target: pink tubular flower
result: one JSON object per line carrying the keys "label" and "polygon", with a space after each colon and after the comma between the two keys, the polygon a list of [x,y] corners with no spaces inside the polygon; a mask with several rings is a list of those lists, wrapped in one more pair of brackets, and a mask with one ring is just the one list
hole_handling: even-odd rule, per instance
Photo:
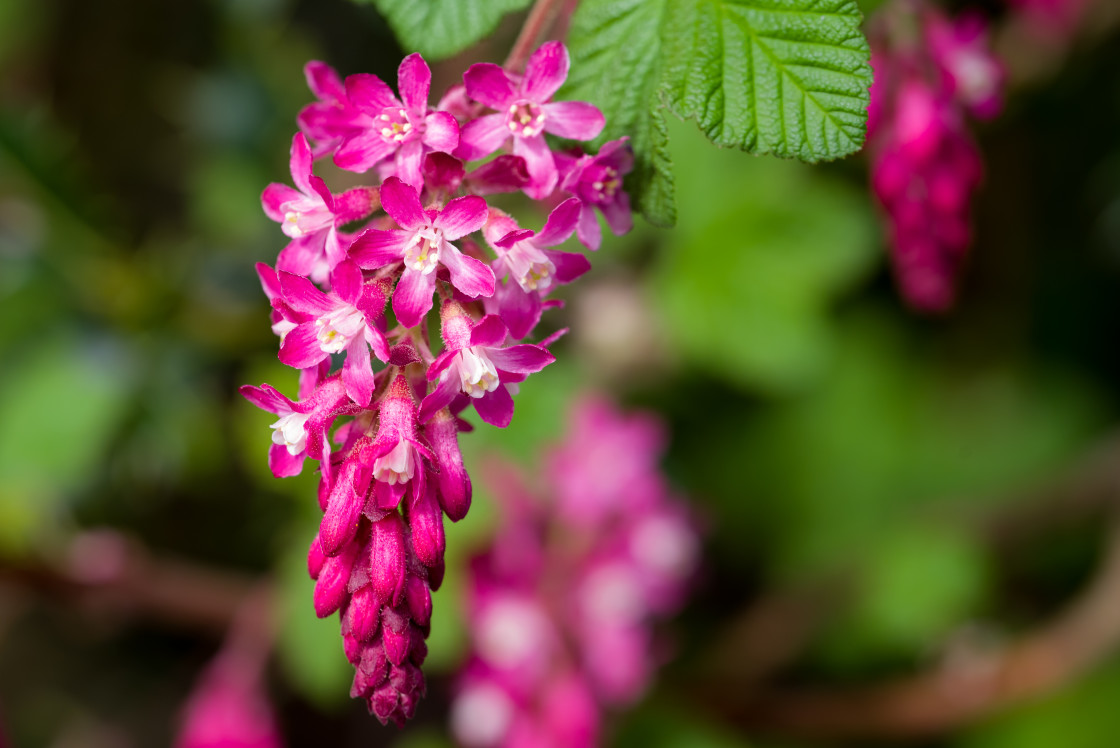
{"label": "pink tubular flower", "polygon": [[332,269],[346,257],[346,247],[341,243],[337,226],[366,217],[377,207],[377,191],[370,188],[355,188],[337,196],[332,194],[321,178],[312,175],[312,155],[303,133],[298,133],[293,139],[291,150],[291,175],[299,191],[278,183],[270,184],[262,193],[262,204],[267,215],[281,224],[282,229],[292,240],[280,254],[276,265],[279,270],[306,276],[319,283],[326,282]]}
{"label": "pink tubular flower", "polygon": [[556,154],[557,164],[562,174],[560,188],[574,195],[583,202],[577,230],[581,243],[593,250],[597,250],[601,243],[601,231],[595,213],[595,207],[602,213],[614,235],[626,234],[632,227],[633,223],[628,194],[622,189],[622,178],[633,169],[633,154],[626,137],[603,144],[598,154],[593,156],[584,154],[575,158],[563,153]]}
{"label": "pink tubular flower", "polygon": [[508,336],[507,328],[498,316],[488,315],[475,324],[457,302],[446,302],[441,310],[442,332],[446,348],[429,368],[428,380],[440,379],[437,386],[422,402],[419,419],[424,423],[438,411],[448,406],[460,393],[469,397],[483,421],[499,427],[508,427],[513,415],[513,401],[505,383],[523,379],[524,375],[538,372],[556,359],[542,346],[527,344],[502,347]]}
{"label": "pink tubular flower", "polygon": [[[522,746],[596,746],[604,709],[632,704],[647,687],[658,664],[651,620],[671,613],[679,607],[697,563],[698,538],[683,506],[669,499],[669,491],[656,465],[664,440],[659,424],[644,416],[623,416],[601,401],[585,401],[576,407],[578,424],[550,462],[549,479],[538,484],[568,493],[598,476],[612,478],[579,503],[550,491],[543,502],[533,500],[516,476],[505,475],[494,491],[504,511],[491,549],[471,562],[466,615],[471,638],[471,657],[460,676],[451,718],[454,735],[465,745],[477,748],[518,748]],[[554,479],[561,470],[585,474],[562,487]],[[605,464],[622,456],[621,475],[616,481]]]}
{"label": "pink tubular flower", "polygon": [[521,339],[527,336],[539,321],[543,307],[542,299],[557,285],[571,282],[589,270],[591,265],[584,255],[547,249],[565,242],[575,230],[581,211],[580,201],[571,197],[552,210],[540,233],[519,229],[514,220],[494,210],[484,229],[484,236],[498,255],[492,266],[499,279],[508,275],[510,280],[496,291],[499,313],[513,339]]}
{"label": "pink tubular flower", "polygon": [[394,174],[405,183],[420,189],[423,184],[420,169],[424,154],[434,151],[451,153],[459,144],[459,127],[454,117],[446,112],[431,110],[428,106],[431,78],[430,68],[417,52],[403,59],[398,71],[398,83],[401,99],[396,98],[389,87],[376,76],[369,74],[351,75],[346,80],[346,93],[350,104],[370,118],[371,124],[358,134],[343,140],[335,154],[335,164],[350,171],[364,172],[390,156],[394,157]]}
{"label": "pink tubular flower", "polygon": [[465,160],[474,160],[493,153],[512,137],[514,154],[524,158],[532,181],[525,191],[533,199],[542,199],[551,193],[557,184],[558,176],[552,153],[544,139],[544,132],[576,140],[592,140],[602,131],[605,121],[601,112],[593,105],[583,102],[552,102],[551,98],[567,78],[570,65],[569,53],[561,42],[553,41],[543,45],[530,56],[523,78],[516,80],[500,66],[490,63],[473,64],[464,75],[465,90],[470,97],[496,110],[496,114],[486,115],[470,122],[464,127],[456,154]]}
{"label": "pink tubular flower", "polygon": [[332,276],[334,288],[330,294],[323,293],[305,278],[288,273],[278,273],[285,305],[304,317],[284,338],[278,355],[282,363],[301,369],[315,366],[332,354],[346,352],[346,360],[342,372],[342,379],[348,395],[359,405],[368,404],[373,390],[374,378],[369,355],[370,348],[381,361],[388,361],[389,355],[388,344],[377,323],[386,302],[386,290],[383,284],[375,282],[365,283],[359,270],[352,262],[338,264]]}
{"label": "pink tubular flower", "polygon": [[403,260],[404,270],[393,296],[393,310],[401,324],[410,328],[416,326],[432,307],[437,267],[441,264],[447,269],[452,285],[462,293],[473,298],[493,295],[495,282],[493,271],[482,262],[464,255],[451,243],[481,228],[486,221],[487,209],[485,201],[477,196],[465,196],[454,199],[441,210],[423,210],[416,189],[395,178],[389,178],[381,185],[382,206],[401,228],[396,230],[368,230],[355,241],[350,250],[350,257],[363,269],[377,269]]}

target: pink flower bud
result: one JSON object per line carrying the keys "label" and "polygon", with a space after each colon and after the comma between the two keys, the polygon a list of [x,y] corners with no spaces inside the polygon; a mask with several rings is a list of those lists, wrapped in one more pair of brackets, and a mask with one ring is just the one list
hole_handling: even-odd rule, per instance
{"label": "pink flower bud", "polygon": [[430,440],[439,469],[438,482],[440,504],[450,520],[455,522],[463,518],[469,510],[472,496],[472,485],[464,466],[457,438],[458,430],[457,419],[445,410],[439,410],[425,426],[425,432]]}
{"label": "pink flower bud", "polygon": [[359,550],[356,544],[346,544],[337,556],[327,557],[316,581],[313,597],[316,614],[321,618],[327,617],[340,608],[347,596],[347,586],[351,573],[351,568]]}
{"label": "pink flower bud", "polygon": [[329,555],[335,555],[344,544],[350,542],[357,532],[359,519],[368,493],[371,474],[369,468],[361,458],[362,446],[360,442],[346,459],[343,464],[329,496],[328,505],[320,525],[320,540],[323,552]]}
{"label": "pink flower bud", "polygon": [[399,604],[403,593],[406,570],[406,550],[405,525],[399,513],[392,512],[385,517],[372,525],[371,562],[371,579],[373,590],[381,604],[395,606]]}
{"label": "pink flower bud", "polygon": [[382,638],[387,658],[395,665],[400,665],[406,658],[411,648],[412,636],[410,622],[407,614],[387,606],[382,611]]}
{"label": "pink flower bud", "polygon": [[443,523],[443,515],[435,496],[436,488],[429,480],[426,488],[412,503],[409,509],[409,522],[411,529],[412,546],[416,556],[424,565],[431,566],[441,562],[443,558],[445,547],[445,537]]}
{"label": "pink flower bud", "polygon": [[430,591],[426,582],[416,575],[409,575],[406,585],[406,591],[405,596],[408,608],[409,614],[414,622],[421,627],[426,627],[430,623],[432,611],[432,600]]}
{"label": "pink flower bud", "polygon": [[313,539],[309,549],[307,560],[308,572],[311,579],[316,581],[319,577],[322,569],[327,557],[322,550],[318,533]]}
{"label": "pink flower bud", "polygon": [[376,595],[371,585],[367,585],[360,588],[353,594],[347,610],[347,615],[351,633],[358,641],[370,641],[378,631],[380,606]]}

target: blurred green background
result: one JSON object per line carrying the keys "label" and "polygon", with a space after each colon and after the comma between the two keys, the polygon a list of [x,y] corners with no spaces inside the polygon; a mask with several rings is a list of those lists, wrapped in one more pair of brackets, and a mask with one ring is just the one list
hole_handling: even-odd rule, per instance
{"label": "blurred green background", "polygon": [[[612,745],[791,748],[872,743],[812,723],[774,724],[759,698],[800,688],[840,689],[968,663],[1051,620],[1093,580],[1109,536],[1111,491],[1120,358],[1120,36],[1114,25],[1048,52],[1051,67],[1012,91],[1005,114],[979,132],[989,171],[976,211],[977,237],[956,311],[942,319],[916,319],[895,297],[862,158],[814,168],[710,148],[689,124],[673,126],[681,225],[607,241],[550,326],[571,325],[554,365],[523,386],[512,427],[463,436],[469,465],[497,453],[531,467],[540,446],[558,441],[574,394],[593,388],[663,416],[674,435],[665,468],[707,523],[706,567],[688,610],[664,629],[676,655],[643,705],[610,720]],[[302,556],[318,522],[313,474],[277,482],[265,465],[271,417],[240,400],[238,384],[268,382],[294,394],[296,374],[279,365],[253,263],[272,262],[285,239],[259,208],[259,193],[269,181],[285,181],[295,114],[310,98],[300,70],[309,58],[391,80],[403,52],[372,7],[339,1],[243,0],[173,3],[0,0],[0,729],[20,748],[118,748],[168,745],[193,678],[221,643],[221,600],[193,600],[205,613],[185,619],[121,593],[99,598],[96,574],[120,538],[152,555],[239,585],[263,577],[277,583],[278,648],[268,685],[290,746],[443,746],[450,683],[465,641],[456,609],[461,560],[486,537],[493,513],[480,479],[472,515],[449,531],[449,580],[436,598],[427,699],[407,730],[384,729],[347,697],[349,676],[334,621],[315,620]],[[1114,748],[1120,728],[1120,657],[1108,650],[1075,683],[930,736],[885,735],[874,744],[971,748]],[[476,59],[502,59],[518,27],[512,17],[483,45],[435,67],[437,91]],[[778,611],[771,627],[753,625],[769,603]]]}

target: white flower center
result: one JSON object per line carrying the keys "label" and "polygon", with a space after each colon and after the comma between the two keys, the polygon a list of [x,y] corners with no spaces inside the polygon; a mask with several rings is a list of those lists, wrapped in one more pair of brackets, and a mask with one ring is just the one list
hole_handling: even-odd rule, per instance
{"label": "white flower center", "polygon": [[458,372],[461,382],[461,388],[464,393],[473,398],[480,398],[488,392],[496,390],[500,382],[496,368],[482,348],[468,348],[460,351],[458,366]]}
{"label": "white flower center", "polygon": [[611,201],[622,184],[616,169],[609,167],[604,167],[604,171],[600,178],[593,182],[591,186],[594,191],[595,199],[599,202],[605,203]]}
{"label": "white flower center", "polygon": [[401,143],[408,139],[412,132],[413,128],[405,110],[397,107],[389,107],[384,109],[376,121],[376,126],[380,128],[380,135],[387,142]]}
{"label": "white flower center", "polygon": [[512,134],[522,137],[534,137],[540,134],[544,128],[545,116],[542,108],[536,103],[524,99],[517,101],[510,105],[506,121],[507,126]]}
{"label": "white flower center", "polygon": [[306,446],[307,436],[305,425],[311,415],[292,412],[282,417],[270,426],[274,431],[272,437],[273,443],[285,446],[290,455],[295,456],[303,452]]}
{"label": "white flower center", "polygon": [[415,471],[415,462],[411,445],[407,440],[401,439],[389,453],[375,460],[373,468],[373,479],[392,485],[407,483],[412,479]]}
{"label": "white flower center", "polygon": [[403,257],[406,267],[426,275],[435,271],[440,259],[440,250],[443,240],[442,231],[431,227],[427,227],[417,232],[412,242],[406,249]]}
{"label": "white flower center", "polygon": [[365,324],[365,319],[361,312],[351,305],[347,304],[338,307],[330,313],[316,320],[315,324],[318,329],[317,336],[320,348],[324,352],[331,354],[339,353],[346,349],[352,340],[361,333]]}

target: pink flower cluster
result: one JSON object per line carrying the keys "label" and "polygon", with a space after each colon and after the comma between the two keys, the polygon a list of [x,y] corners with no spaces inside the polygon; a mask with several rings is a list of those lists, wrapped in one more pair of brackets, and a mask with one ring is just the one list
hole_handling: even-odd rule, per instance
{"label": "pink flower cluster", "polygon": [[[475,64],[435,108],[429,106],[430,69],[417,53],[400,64],[397,93],[373,74],[343,79],[321,62],[307,64],[307,81],[319,100],[302,110],[291,151],[292,187],[273,183],[261,195],[265,211],[290,239],[273,267],[262,264],[257,269],[272,306],[272,327],[280,340],[279,361],[300,370],[299,398],[293,401],[269,385],[240,389],[251,402],[277,416],[268,463],[278,477],[298,475],[306,458],[319,461],[321,525],[308,553],[315,608],[321,618],[339,612],[345,653],[355,668],[352,696],[363,699],[382,722],[409,719],[424,691],[423,664],[435,590],[444,576],[444,515],[456,522],[468,512],[472,488],[458,446],[458,433],[470,427],[457,415],[471,404],[483,421],[503,428],[511,422],[517,385],[555,360],[546,345],[516,342],[533,334],[552,291],[590,269],[585,255],[553,249],[575,233],[591,249],[599,247],[598,211],[616,233],[630,228],[629,203],[620,181],[633,162],[625,140],[606,144],[597,155],[553,152],[544,134],[589,141],[603,130],[603,115],[592,104],[552,100],[568,74],[569,56],[562,44],[550,41],[533,53],[522,75],[491,64]],[[486,197],[517,191],[554,206],[540,231],[525,229]],[[329,157],[342,169],[372,174],[377,182],[334,193],[314,171],[313,159]],[[429,318],[437,295],[442,351],[429,341]],[[491,258],[472,237],[479,234],[494,254]],[[472,169],[466,162],[487,159]]]}
{"label": "pink flower cluster", "polygon": [[496,478],[502,520],[490,550],[472,561],[467,606],[473,654],[461,674],[452,713],[452,729],[467,747],[520,746],[577,748],[598,745],[602,709],[634,702],[648,685],[659,659],[651,627],[653,619],[676,611],[698,560],[698,535],[682,504],[672,499],[657,464],[664,445],[664,434],[658,422],[644,415],[625,416],[600,400],[586,400],[575,409],[574,426],[566,442],[551,453],[542,479],[532,484],[550,488],[546,496],[533,496],[517,474],[506,468]]}
{"label": "pink flower cluster", "polygon": [[982,17],[967,14],[950,21],[937,10],[913,0],[886,7],[871,35],[874,74],[868,123],[868,149],[871,159],[871,180],[874,193],[886,212],[895,271],[904,298],[913,308],[928,312],[944,311],[953,304],[958,270],[971,242],[970,201],[984,174],[981,156],[968,131],[967,116],[988,119],[1000,112],[1004,70],[988,49],[986,25]]}

